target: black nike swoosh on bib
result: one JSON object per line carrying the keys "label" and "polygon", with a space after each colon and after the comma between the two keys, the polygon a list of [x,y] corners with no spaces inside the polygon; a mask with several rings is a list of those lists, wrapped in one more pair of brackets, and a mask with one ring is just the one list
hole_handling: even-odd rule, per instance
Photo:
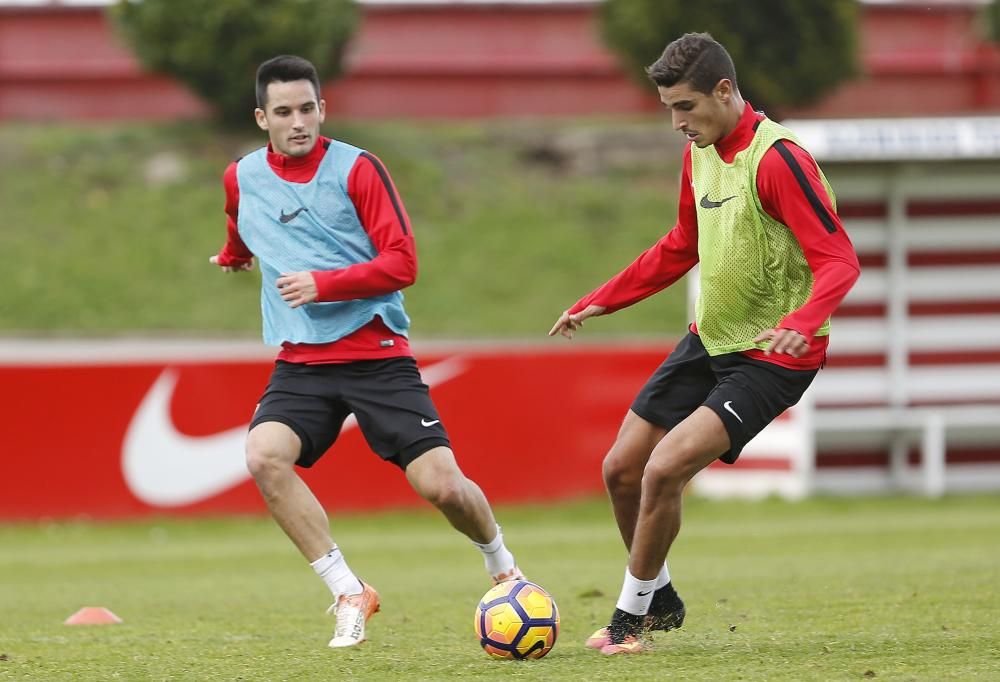
{"label": "black nike swoosh on bib", "polygon": [[302,212],[304,211],[308,211],[308,209],[304,207],[301,207],[289,214],[285,214],[282,209],[281,213],[279,217],[280,222],[284,224],[289,222],[292,220]]}
{"label": "black nike swoosh on bib", "polygon": [[707,209],[716,208],[720,207],[726,202],[732,199],[736,198],[736,195],[730,196],[720,200],[721,201],[713,201],[708,198],[707,192],[700,200],[700,206]]}

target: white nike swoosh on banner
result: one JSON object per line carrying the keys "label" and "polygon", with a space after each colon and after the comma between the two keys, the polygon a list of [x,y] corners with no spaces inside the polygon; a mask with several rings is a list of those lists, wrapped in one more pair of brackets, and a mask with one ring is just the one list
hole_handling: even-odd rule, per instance
{"label": "white nike swoosh on banner", "polygon": [[[163,371],[148,391],[135,412],[124,438],[122,450],[122,471],[127,488],[141,501],[152,506],[169,507],[189,505],[217,495],[247,480],[250,476],[246,468],[244,446],[249,423],[219,433],[206,436],[188,436],[178,432],[170,416],[170,405],[178,378],[178,371],[168,368]],[[450,358],[421,370],[423,382],[432,387],[455,378],[465,371],[467,364],[460,358]],[[357,427],[356,418],[352,415],[344,422],[343,431]]]}

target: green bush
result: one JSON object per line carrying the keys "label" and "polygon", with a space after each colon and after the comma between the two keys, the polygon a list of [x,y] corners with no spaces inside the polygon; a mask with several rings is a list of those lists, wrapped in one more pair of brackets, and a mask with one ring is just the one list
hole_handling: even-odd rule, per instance
{"label": "green bush", "polygon": [[774,116],[781,109],[813,103],[856,72],[855,52],[857,7],[855,0],[754,0],[702,0],[696,3],[685,0],[608,0],[601,8],[601,24],[605,42],[623,58],[628,68],[647,83],[644,68],[656,60],[669,42],[687,32],[708,32],[727,48],[735,63],[741,92],[755,107],[764,109]]}
{"label": "green bush", "polygon": [[1000,43],[1000,0],[994,0],[989,4],[984,6],[983,10],[985,23],[988,37],[995,42]]}
{"label": "green bush", "polygon": [[268,58],[281,54],[296,54],[310,60],[316,67],[323,83],[339,74],[343,51],[358,22],[358,9],[352,0],[153,0],[121,0],[110,9],[114,21],[143,64],[149,69],[176,77],[214,106],[217,113],[224,123],[250,125],[254,106],[254,77],[257,66]]}

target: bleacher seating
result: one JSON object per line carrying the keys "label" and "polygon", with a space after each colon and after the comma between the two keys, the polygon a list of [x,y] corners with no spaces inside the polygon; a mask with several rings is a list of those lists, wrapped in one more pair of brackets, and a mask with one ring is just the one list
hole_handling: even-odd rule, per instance
{"label": "bleacher seating", "polygon": [[[836,317],[828,367],[818,376],[814,390],[818,472],[829,469],[826,480],[834,489],[849,488],[852,474],[837,477],[837,467],[882,466],[893,487],[919,488],[933,496],[945,491],[949,477],[957,488],[995,484],[1000,466],[1000,305],[1000,190],[993,189],[995,197],[935,198],[943,188],[939,186],[908,202],[899,235],[894,237],[887,210],[877,204],[842,206],[841,214],[862,260],[863,275]],[[910,465],[915,456],[922,465],[918,474]],[[891,255],[890,237],[897,241],[898,254]],[[822,490],[823,476],[816,481]]]}
{"label": "bleacher seating", "polygon": [[855,493],[909,490],[935,496],[950,490],[1000,490],[1000,163],[995,159],[961,160],[935,158],[896,162],[859,162],[823,165],[838,195],[840,216],[859,254],[863,274],[833,319],[829,359],[804,400],[748,444],[743,468],[712,467],[695,481],[704,494],[781,495],[797,498],[814,492]]}

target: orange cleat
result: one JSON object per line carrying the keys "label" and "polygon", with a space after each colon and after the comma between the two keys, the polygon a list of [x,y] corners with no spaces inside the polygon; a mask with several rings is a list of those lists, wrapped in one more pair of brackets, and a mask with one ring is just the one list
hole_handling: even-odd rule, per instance
{"label": "orange cleat", "polygon": [[353,595],[341,595],[334,604],[328,609],[328,613],[334,613],[336,620],[335,633],[328,646],[332,648],[338,648],[354,646],[365,641],[365,626],[368,619],[380,610],[380,601],[378,593],[370,586],[362,582],[363,591],[359,594]]}
{"label": "orange cleat", "polygon": [[617,644],[613,643],[609,643],[601,648],[600,652],[605,655],[630,654],[641,653],[644,649],[643,645],[639,638],[633,635],[629,635],[624,638],[622,642]]}
{"label": "orange cleat", "polygon": [[524,580],[526,579],[522,571],[515,565],[510,571],[500,573],[491,577],[492,583],[494,586],[503,582],[514,580]]}
{"label": "orange cleat", "polygon": [[585,642],[585,647],[599,650],[611,643],[610,635],[607,627],[602,627],[593,633]]}

